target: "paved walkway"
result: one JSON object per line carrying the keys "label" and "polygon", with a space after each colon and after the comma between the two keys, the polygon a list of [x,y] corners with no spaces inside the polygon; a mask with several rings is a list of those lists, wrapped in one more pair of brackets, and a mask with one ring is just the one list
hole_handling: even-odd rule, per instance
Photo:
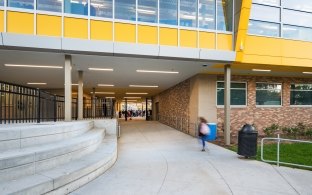
{"label": "paved walkway", "polygon": [[295,194],[312,195],[312,172],[282,167],[278,167],[257,161],[241,158],[235,153],[213,144],[209,144],[209,151],[203,152],[200,151],[201,147],[197,139],[166,126],[157,122],[133,121],[121,122],[122,133],[118,143],[118,159],[114,166],[101,176],[71,194],[77,195],[112,194],[116,195],[121,194],[145,195],[154,194],[185,194],[196,195],[203,194],[224,195],[231,194],[242,195],[263,194],[267,195],[272,194]]}

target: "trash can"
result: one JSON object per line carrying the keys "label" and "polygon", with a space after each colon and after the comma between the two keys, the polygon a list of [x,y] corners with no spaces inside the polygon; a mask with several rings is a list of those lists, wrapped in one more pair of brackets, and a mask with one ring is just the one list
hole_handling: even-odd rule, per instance
{"label": "trash can", "polygon": [[249,124],[245,124],[239,132],[238,135],[238,154],[246,157],[247,158],[249,157],[256,156],[257,152],[257,139],[258,133],[255,128],[255,127]]}
{"label": "trash can", "polygon": [[212,141],[216,139],[217,133],[217,124],[215,123],[207,123],[207,124],[210,129],[210,134],[208,136],[208,141]]}

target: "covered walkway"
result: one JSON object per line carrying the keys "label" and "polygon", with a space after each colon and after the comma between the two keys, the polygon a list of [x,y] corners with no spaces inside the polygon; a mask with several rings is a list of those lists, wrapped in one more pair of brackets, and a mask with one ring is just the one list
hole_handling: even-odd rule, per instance
{"label": "covered walkway", "polygon": [[246,160],[240,158],[233,152],[209,143],[209,150],[205,152],[201,152],[200,145],[196,139],[162,124],[154,121],[139,121],[134,120],[126,122],[121,121],[121,137],[118,142],[118,158],[116,164],[104,174],[71,194],[75,195],[112,194],[181,194],[235,194],[239,195],[248,194],[311,194],[312,190],[312,172],[301,170],[274,166],[254,160]]}

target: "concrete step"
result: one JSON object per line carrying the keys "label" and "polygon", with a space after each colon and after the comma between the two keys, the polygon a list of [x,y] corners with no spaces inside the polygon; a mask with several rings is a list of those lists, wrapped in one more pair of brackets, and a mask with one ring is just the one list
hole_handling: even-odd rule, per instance
{"label": "concrete step", "polygon": [[0,153],[0,182],[3,181],[15,179],[23,176],[30,175],[49,169],[71,161],[81,157],[95,150],[101,143],[105,134],[105,129],[93,129],[81,135],[68,139],[56,142],[19,149],[10,150]]}
{"label": "concrete step", "polygon": [[0,151],[3,151],[11,149],[20,149],[36,145],[44,144],[57,141],[62,140],[76,136],[84,133],[94,127],[94,121],[76,121],[78,122],[67,123],[65,122],[32,124],[22,124],[0,125]]}
{"label": "concrete step", "polygon": [[42,171],[30,176],[25,177],[0,183],[0,194],[29,194],[33,195],[40,194],[66,194],[73,191],[83,185],[87,183],[91,180],[99,176],[113,165],[117,158],[117,140],[116,135],[107,135],[103,140],[100,146],[92,153],[80,158],[63,165],[54,168],[48,171]]}

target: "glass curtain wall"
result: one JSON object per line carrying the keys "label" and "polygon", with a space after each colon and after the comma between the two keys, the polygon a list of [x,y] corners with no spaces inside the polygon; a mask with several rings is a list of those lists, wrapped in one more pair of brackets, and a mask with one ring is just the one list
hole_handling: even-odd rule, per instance
{"label": "glass curtain wall", "polygon": [[179,23],[177,22],[178,16],[178,9],[177,11],[178,5],[178,1],[176,0],[159,0],[159,23],[161,24],[176,25]]}
{"label": "glass curtain wall", "polygon": [[112,0],[90,0],[90,16],[93,16],[107,18],[112,18],[112,14],[113,4]]}
{"label": "glass curtain wall", "polygon": [[[161,24],[186,27],[206,29],[232,32],[233,26],[233,0],[34,0],[7,0],[8,7],[11,7],[27,9],[34,9],[34,2],[35,2],[38,10],[61,13],[62,11],[62,2],[64,2],[64,13],[96,17],[134,21],[144,22],[156,24]],[[0,0],[0,6],[4,4],[4,0]],[[115,13],[113,18],[113,8]]]}
{"label": "glass curtain wall", "polygon": [[291,39],[308,41],[312,41],[312,0],[287,0],[283,1],[277,0],[253,0],[250,19],[249,24],[249,33],[251,34],[276,37],[281,37]]}
{"label": "glass curtain wall", "polygon": [[145,22],[153,23],[157,23],[158,21],[158,1],[156,0],[138,0],[138,10],[137,8],[138,16],[138,21]]}
{"label": "glass curtain wall", "polygon": [[0,0],[0,6],[4,6],[4,0]]}
{"label": "glass curtain wall", "polygon": [[198,17],[199,23],[199,28],[215,30],[216,16],[216,11],[215,0],[199,0],[199,19]]}

